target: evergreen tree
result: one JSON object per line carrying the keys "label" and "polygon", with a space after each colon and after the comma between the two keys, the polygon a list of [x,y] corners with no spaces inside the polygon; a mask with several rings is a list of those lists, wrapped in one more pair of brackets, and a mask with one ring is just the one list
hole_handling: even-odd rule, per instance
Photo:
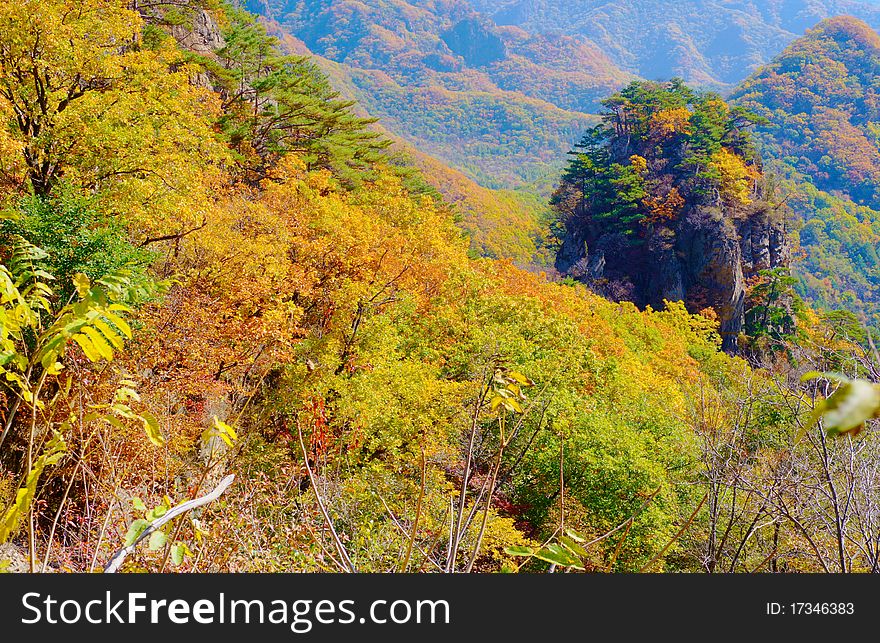
{"label": "evergreen tree", "polygon": [[369,128],[377,119],[357,117],[352,108],[355,102],[341,99],[339,93],[332,89],[326,77],[308,57],[280,55],[278,40],[269,35],[250,13],[228,8],[231,24],[224,34],[226,46],[217,52],[222,66],[207,64],[221,85],[226,111],[221,124],[232,148],[237,152],[239,164],[246,180],[259,181],[279,158],[290,152],[299,153],[308,170],[327,169],[346,184],[356,184],[364,179],[373,165],[386,159],[384,152],[391,142]]}

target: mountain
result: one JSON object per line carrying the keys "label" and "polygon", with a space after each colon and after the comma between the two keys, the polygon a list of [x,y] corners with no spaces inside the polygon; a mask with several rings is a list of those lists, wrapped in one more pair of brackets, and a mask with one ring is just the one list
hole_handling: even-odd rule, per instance
{"label": "mountain", "polygon": [[[553,200],[567,231],[555,265],[563,274],[588,284],[591,289],[613,300],[629,300],[642,307],[662,308],[666,301],[683,301],[692,313],[713,309],[710,315],[718,317],[725,350],[736,351],[749,308],[748,291],[764,280],[783,280],[790,261],[783,212],[770,200],[748,129],[752,122],[748,113],[730,107],[715,93],[694,92],[680,81],[657,83],[641,80],[606,100],[602,123],[585,134]],[[751,335],[770,330],[770,334],[790,332],[793,320],[789,318],[777,329],[752,329]]]}
{"label": "mountain", "polygon": [[790,46],[765,67],[741,84],[731,96],[735,102],[767,120],[758,130],[762,153],[778,175],[801,227],[795,232],[805,256],[798,266],[804,294],[824,306],[848,308],[863,313],[865,319],[876,325],[880,320],[880,151],[880,36],[864,22],[851,17],[838,17],[824,21]]}
{"label": "mountain", "polygon": [[592,115],[601,99],[633,78],[617,67],[597,46],[580,36],[534,34],[513,26],[500,27],[475,11],[465,0],[362,1],[342,0],[249,0],[247,7],[263,15],[300,45],[300,49],[337,64],[355,98],[374,116],[382,118],[383,125],[421,150],[446,162],[486,187],[530,188],[547,193],[560,166],[552,162],[565,153],[586,127],[596,122]]}
{"label": "mountain", "polygon": [[[460,226],[470,236],[472,251],[482,256],[511,258],[520,266],[543,269],[551,265],[556,240],[550,232],[551,210],[546,200],[562,167],[564,154],[584,129],[595,122],[595,116],[567,111],[517,92],[504,90],[484,79],[480,91],[454,91],[439,85],[422,85],[426,79],[445,84],[453,74],[437,75],[429,70],[421,79],[403,64],[394,63],[385,70],[356,68],[350,64],[351,55],[340,62],[313,52],[308,45],[276,20],[263,17],[263,23],[288,54],[307,56],[326,74],[335,89],[348,99],[356,102],[354,108],[362,117],[381,116],[374,128],[395,142],[395,147],[409,163],[421,169],[426,182],[441,193],[455,213]],[[573,70],[579,67],[571,58],[552,58],[561,48],[539,47],[533,43],[535,60],[546,59],[562,70],[567,60]],[[499,78],[508,78],[512,73],[510,60],[499,63]],[[580,97],[565,81],[554,86],[564,93]],[[331,49],[311,39],[311,47],[332,55]],[[571,75],[576,78],[594,77],[579,69]],[[539,68],[534,74],[546,81],[547,71]],[[521,30],[510,30],[514,35],[522,36]],[[476,74],[472,69],[462,76]]]}
{"label": "mountain", "polygon": [[264,15],[277,21],[294,36],[302,40],[313,53],[358,69],[382,69],[397,83],[427,87],[438,86],[453,91],[511,91],[547,101],[561,108],[581,112],[595,112],[599,100],[628,80],[630,75],[619,70],[598,46],[580,36],[531,33],[514,26],[500,27],[473,9],[467,0],[414,0],[410,2],[381,0],[358,2],[350,0],[249,0]]}
{"label": "mountain", "polygon": [[[552,212],[546,198],[538,195],[536,190],[512,189],[485,187],[463,172],[440,158],[444,155],[442,146],[430,146],[436,152],[432,155],[425,151],[428,146],[418,147],[389,127],[395,123],[388,118],[370,126],[385,138],[394,142],[393,147],[399,163],[419,169],[423,180],[441,195],[454,213],[459,226],[470,238],[472,252],[480,256],[496,258],[507,257],[524,267],[542,269],[552,265],[553,247],[557,240],[550,234],[549,223],[552,219]],[[287,33],[277,22],[263,19],[264,26],[279,42],[279,46],[289,54],[308,57],[325,73],[335,89],[346,99],[354,102],[352,109],[360,116],[366,118],[372,116],[358,100],[363,95],[354,80],[357,74],[347,66],[311,53],[303,42]],[[559,160],[551,160],[548,165],[561,169]],[[550,182],[552,174],[548,170],[546,181]]]}
{"label": "mountain", "polygon": [[621,0],[472,0],[474,8],[490,17],[499,25],[513,25],[534,33],[555,33],[582,36],[594,43],[619,67],[647,79],[662,79],[679,76],[691,84],[724,87],[735,84],[779,52],[788,44],[824,18],[842,14],[857,16],[880,28],[880,6],[874,1],[856,0]]}
{"label": "mountain", "polygon": [[[509,217],[503,198],[400,143],[395,147],[309,58],[286,55],[255,17],[216,0],[133,3],[128,0],[4,0],[0,10],[0,571],[115,572],[515,572],[679,572],[867,572],[879,570],[876,462],[880,456],[880,374],[866,341],[849,341],[844,318],[804,314],[796,333],[787,332],[792,313],[778,198],[766,184],[747,129],[754,118],[711,93],[691,90],[682,81],[633,83],[603,102],[602,121],[583,138],[553,201],[569,217],[564,255],[573,278],[558,283],[500,260],[474,257],[448,207],[400,156],[408,151],[446,192],[480,205],[475,216]],[[729,348],[737,323],[781,341],[740,360],[722,352],[721,327]],[[312,619],[296,603],[268,620],[304,633],[326,613],[319,604]],[[475,34],[467,24],[447,35],[456,48]],[[195,507],[199,518],[170,522]],[[585,277],[606,299],[574,281]],[[638,309],[667,295],[678,300]]]}
{"label": "mountain", "polygon": [[425,181],[441,194],[454,213],[457,223],[469,236],[472,255],[496,259],[509,258],[521,266],[534,269],[544,269],[552,267],[555,247],[559,242],[551,232],[551,225],[555,217],[546,198],[526,191],[518,190],[490,189],[480,185],[461,172],[403,142],[398,142],[397,146],[406,160],[421,171]]}
{"label": "mountain", "polygon": [[[248,7],[261,12],[269,28],[292,53],[312,55],[337,90],[360,105],[364,115],[379,117],[382,130],[400,142],[431,184],[452,203],[475,251],[490,257],[510,256],[520,265],[544,266],[555,249],[546,225],[550,218],[540,195],[548,195],[563,168],[564,155],[587,128],[595,126],[601,100],[639,75],[647,78],[680,76],[691,84],[729,89],[752,70],[755,75],[732,90],[734,100],[771,121],[759,130],[759,146],[787,193],[786,202],[797,214],[789,232],[801,250],[795,266],[801,295],[823,307],[854,309],[866,322],[878,314],[878,215],[874,201],[880,166],[873,83],[877,39],[867,24],[880,25],[880,5],[854,0],[771,0],[767,2],[704,0],[628,2],[525,0],[414,0],[408,2],[329,0],[250,0]],[[825,17],[844,11],[867,19],[833,18],[800,40],[798,36]],[[766,68],[759,68],[784,49]]]}

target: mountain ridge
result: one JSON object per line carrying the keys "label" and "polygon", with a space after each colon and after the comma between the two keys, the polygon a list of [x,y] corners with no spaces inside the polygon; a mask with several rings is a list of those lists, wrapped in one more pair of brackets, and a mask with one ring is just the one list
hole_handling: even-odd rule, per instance
{"label": "mountain ridge", "polygon": [[[578,36],[532,34],[515,27],[498,28],[463,0],[396,2],[373,0],[365,3],[342,0],[312,0],[295,4],[279,0],[250,0],[246,6],[266,16],[313,54],[340,65],[355,96],[373,116],[380,117],[392,131],[424,151],[445,160],[483,186],[493,188],[530,188],[549,195],[552,179],[561,166],[545,166],[568,151],[583,129],[595,122],[594,113],[600,99],[632,80],[632,75],[618,70],[595,45]],[[484,60],[466,46],[468,39],[452,36],[458,26],[480,42],[494,43],[494,55]]]}
{"label": "mountain ridge", "polygon": [[847,0],[824,0],[820,2],[808,0],[687,0],[676,2],[650,0],[636,3],[610,0],[575,0],[561,4],[550,0],[473,0],[474,7],[500,24],[514,24],[532,31],[582,35],[598,45],[619,67],[650,80],[680,76],[689,83],[722,89],[731,87],[821,20],[835,15],[852,14],[880,28],[880,5],[874,2]]}
{"label": "mountain ridge", "polygon": [[792,44],[765,67],[742,83],[732,95],[733,102],[762,116],[767,122],[757,128],[758,143],[770,169],[777,174],[799,223],[794,235],[804,256],[797,267],[805,297],[827,308],[846,308],[859,313],[865,323],[880,325],[880,138],[880,114],[877,77],[880,73],[880,36],[863,21],[846,16],[827,19]]}

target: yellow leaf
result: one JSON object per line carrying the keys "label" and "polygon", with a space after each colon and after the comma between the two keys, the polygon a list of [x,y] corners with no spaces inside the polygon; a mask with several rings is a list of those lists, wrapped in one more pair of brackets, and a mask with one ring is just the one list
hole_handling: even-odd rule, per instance
{"label": "yellow leaf", "polygon": [[89,293],[91,286],[90,281],[87,276],[81,273],[78,273],[73,276],[72,280],[75,286],[77,293],[80,298],[85,298]]}
{"label": "yellow leaf", "polygon": [[88,336],[81,333],[77,333],[72,338],[81,348],[88,359],[93,362],[99,362],[102,358],[100,353],[96,350]]}
{"label": "yellow leaf", "polygon": [[146,411],[140,414],[140,418],[143,423],[145,430],[150,441],[155,445],[161,447],[165,445],[165,440],[161,433],[158,422],[154,416],[150,413]]}
{"label": "yellow leaf", "polygon": [[113,348],[107,341],[102,334],[90,326],[84,326],[82,329],[82,333],[88,336],[96,350],[105,360],[112,361],[114,356]]}

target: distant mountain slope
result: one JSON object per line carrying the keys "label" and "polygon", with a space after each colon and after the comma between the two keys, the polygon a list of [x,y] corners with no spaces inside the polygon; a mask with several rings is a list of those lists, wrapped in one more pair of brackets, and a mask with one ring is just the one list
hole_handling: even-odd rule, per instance
{"label": "distant mountain slope", "polygon": [[782,189],[788,193],[788,201],[802,221],[798,233],[805,255],[800,267],[806,295],[826,306],[842,306],[864,313],[875,325],[880,323],[880,119],[880,36],[862,21],[849,17],[840,17],[825,20],[794,43],[764,68],[744,82],[732,95],[734,101],[769,120],[767,125],[758,129],[763,155],[784,179]]}
{"label": "distant mountain slope", "polygon": [[398,83],[422,86],[439,86],[452,90],[490,91],[496,87],[547,100],[567,110],[595,112],[600,100],[630,79],[595,45],[581,36],[541,35],[513,27],[498,28],[488,19],[474,11],[467,0],[365,0],[249,0],[249,4],[276,21],[305,44],[314,53],[358,69],[382,69]]}
{"label": "distant mountain slope", "polygon": [[340,72],[360,103],[389,129],[418,148],[446,161],[483,185],[502,188],[529,187],[547,192],[558,167],[551,162],[569,150],[582,131],[596,120],[588,114],[596,110],[598,101],[633,78],[615,66],[596,46],[581,36],[535,35],[516,27],[500,28],[474,11],[465,0],[366,0],[249,0],[246,6],[267,16],[310,52],[341,65]]}
{"label": "distant mountain slope", "polygon": [[515,25],[534,33],[560,33],[583,36],[591,40],[621,68],[648,79],[660,79],[679,76],[691,84],[723,86],[735,84],[779,52],[789,43],[824,18],[842,14],[857,16],[880,28],[880,4],[872,0],[567,0],[472,0],[473,6],[500,25]]}
{"label": "distant mountain slope", "polygon": [[880,36],[863,22],[852,18],[840,17],[824,21],[804,37],[796,41],[771,63],[741,85],[731,97],[770,121],[767,151],[776,157],[786,158],[800,171],[811,176],[818,188],[843,191],[856,200],[867,204],[876,203],[880,186],[880,151],[877,144],[880,139]]}
{"label": "distant mountain slope", "polygon": [[516,190],[489,189],[477,184],[462,173],[413,148],[405,148],[404,152],[412,163],[422,171],[427,182],[440,192],[455,211],[459,226],[470,236],[472,253],[491,258],[511,258],[520,266],[543,269],[549,268],[553,262],[557,241],[550,233],[550,224],[555,216],[546,199],[535,194]]}
{"label": "distant mountain slope", "polygon": [[[361,89],[361,85],[372,72],[362,72],[311,53],[303,42],[289,34],[274,21],[265,20],[268,30],[280,40],[282,48],[289,54],[309,55],[327,76],[336,90],[346,99],[360,101],[352,107],[361,117],[381,113],[386,116],[372,127],[394,141],[394,149],[404,162],[421,170],[424,180],[441,194],[454,212],[460,228],[471,238],[471,251],[480,256],[512,259],[517,265],[533,269],[544,269],[551,265],[558,241],[550,232],[551,209],[547,198],[538,194],[549,191],[549,182],[555,180],[563,164],[562,158],[547,159],[539,158],[533,162],[534,174],[538,179],[529,190],[486,187],[452,166],[457,163],[468,165],[467,145],[444,147],[443,131],[433,130],[418,121],[414,123],[402,123],[393,116],[395,104],[390,102],[383,105],[379,99]],[[567,136],[576,136],[581,122],[592,123],[593,117],[577,119],[576,124],[550,123],[552,136],[564,131]],[[412,125],[412,131],[425,133],[418,148],[399,133],[404,125]],[[503,163],[510,163],[509,157],[498,156],[498,171],[504,173]],[[498,184],[499,180],[483,173],[486,185]],[[516,134],[495,132],[499,141]],[[549,107],[548,113],[565,113]],[[489,122],[484,127],[497,126],[497,122]],[[528,129],[521,129],[520,134],[529,133]],[[480,174],[479,168],[474,166],[475,174]],[[525,167],[521,164],[518,169],[522,173]],[[564,144],[560,138],[559,149]]]}

